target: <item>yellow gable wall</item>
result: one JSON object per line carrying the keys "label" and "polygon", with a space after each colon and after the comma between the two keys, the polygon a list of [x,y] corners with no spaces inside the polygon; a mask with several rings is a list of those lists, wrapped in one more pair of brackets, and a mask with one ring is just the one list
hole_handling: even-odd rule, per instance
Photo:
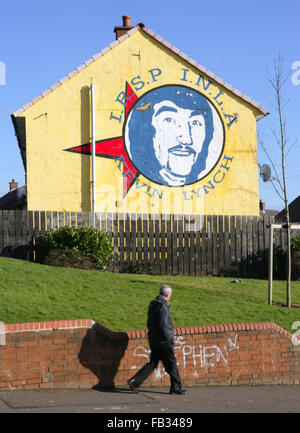
{"label": "yellow gable wall", "polygon": [[[225,143],[219,160],[207,176],[192,184],[183,186],[169,186],[159,184],[140,174],[123,198],[123,162],[112,158],[96,157],[96,212],[187,213],[258,215],[258,180],[256,142],[256,113],[254,108],[203,74],[199,80],[199,71],[143,32],[139,30],[70,79],[19,115],[26,116],[27,178],[28,210],[91,211],[91,156],[65,150],[91,142],[89,86],[93,80],[95,89],[95,141],[123,137],[124,107],[121,103],[126,82],[130,84],[138,98],[159,86],[171,85],[186,86],[203,94],[213,105],[224,125]],[[235,112],[238,118],[234,122]]]}

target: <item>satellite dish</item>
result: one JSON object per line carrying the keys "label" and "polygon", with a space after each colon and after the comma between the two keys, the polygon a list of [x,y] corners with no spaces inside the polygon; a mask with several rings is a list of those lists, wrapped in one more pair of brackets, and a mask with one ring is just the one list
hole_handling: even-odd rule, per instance
{"label": "satellite dish", "polygon": [[263,182],[265,182],[269,181],[269,180],[271,176],[271,171],[270,167],[266,164],[264,164],[261,168],[261,173],[260,173],[263,180]]}

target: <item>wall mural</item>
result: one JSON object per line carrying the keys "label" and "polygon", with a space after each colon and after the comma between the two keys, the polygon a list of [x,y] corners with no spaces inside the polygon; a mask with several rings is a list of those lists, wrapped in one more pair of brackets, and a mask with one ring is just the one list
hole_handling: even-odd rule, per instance
{"label": "wall mural", "polygon": [[220,157],[223,150],[224,140],[223,126],[220,118],[216,110],[208,100],[200,93],[190,88],[183,86],[168,85],[151,90],[140,98],[132,108],[124,124],[124,135],[126,151],[135,168],[151,181],[160,184],[170,186],[181,186],[194,183],[202,179],[214,168]]}
{"label": "wall mural", "polygon": [[[222,98],[223,91],[219,91],[214,95],[209,91],[212,81],[206,81],[200,74],[196,84],[200,89],[199,91],[188,86],[188,69],[182,68],[181,75],[182,85],[174,84],[159,86],[146,92],[138,98],[137,92],[149,84],[157,81],[162,72],[158,67],[149,71],[151,78],[148,82],[141,80],[139,76],[133,78],[130,83],[126,82],[125,90],[118,94],[115,102],[121,105],[122,110],[110,112],[110,120],[119,123],[122,128],[122,136],[96,141],[95,148],[95,156],[109,158],[114,160],[123,177],[123,199],[134,184],[137,189],[144,188],[152,197],[156,194],[161,200],[164,191],[159,186],[165,186],[173,188],[195,184],[208,176],[219,162],[220,167],[208,184],[184,193],[184,200],[188,200],[200,194],[199,188],[206,193],[216,185],[222,182],[229,169],[233,158],[228,156],[224,155],[225,137],[225,126],[229,129],[236,120],[235,114],[224,113]],[[65,150],[91,156],[91,143],[70,148]],[[143,182],[138,178],[142,174],[150,183]],[[216,108],[223,112],[223,117]],[[205,94],[210,95],[210,99]]]}

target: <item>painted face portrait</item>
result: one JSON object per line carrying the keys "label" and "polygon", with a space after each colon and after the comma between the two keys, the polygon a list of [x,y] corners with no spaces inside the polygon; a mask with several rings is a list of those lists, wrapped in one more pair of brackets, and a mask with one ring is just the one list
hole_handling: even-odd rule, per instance
{"label": "painted face portrait", "polygon": [[175,177],[179,175],[179,182],[184,180],[190,173],[201,151],[205,137],[205,122],[204,117],[201,113],[201,110],[194,110],[181,108],[172,102],[165,100],[154,105],[154,111],[152,119],[152,124],[156,131],[153,141],[155,155],[162,167],[161,176],[167,181],[172,182],[171,176]]}
{"label": "painted face portrait", "polygon": [[[133,107],[127,119],[124,133],[126,149],[131,160],[140,173],[156,183],[171,186],[181,186],[193,183],[204,177],[205,173],[209,171],[215,159],[219,159],[223,147],[224,135],[221,121],[215,109],[203,95],[193,90],[183,86],[164,86],[149,92],[141,97]],[[207,166],[209,149],[214,137],[215,127],[218,131],[218,150],[215,144],[211,150],[214,156]]]}

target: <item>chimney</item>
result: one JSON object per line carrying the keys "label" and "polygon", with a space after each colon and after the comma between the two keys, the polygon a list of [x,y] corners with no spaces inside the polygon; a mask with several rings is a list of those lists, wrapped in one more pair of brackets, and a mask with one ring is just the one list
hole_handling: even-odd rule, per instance
{"label": "chimney", "polygon": [[259,203],[259,208],[262,213],[265,213],[265,204],[261,199]]}
{"label": "chimney", "polygon": [[18,188],[18,183],[14,181],[16,180],[14,179],[13,178],[11,182],[9,182],[10,191],[11,191]]}
{"label": "chimney", "polygon": [[115,34],[116,32],[116,39],[118,39],[132,28],[131,23],[131,16],[127,15],[126,15],[122,17],[123,23],[123,25],[121,26],[116,26],[114,29]]}

